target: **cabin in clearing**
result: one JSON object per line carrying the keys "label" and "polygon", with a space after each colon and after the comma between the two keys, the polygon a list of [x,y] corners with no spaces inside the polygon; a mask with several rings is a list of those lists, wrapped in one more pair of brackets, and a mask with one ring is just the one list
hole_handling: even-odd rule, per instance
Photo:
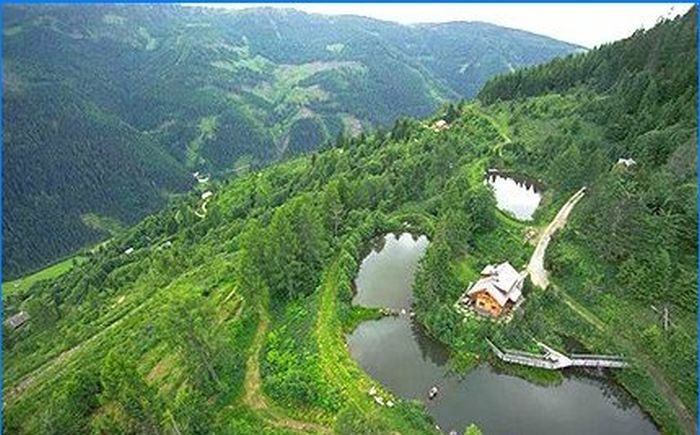
{"label": "cabin in clearing", "polygon": [[472,309],[478,313],[492,317],[498,317],[512,310],[517,303],[523,300],[522,291],[525,276],[517,272],[507,261],[498,265],[487,265],[481,272],[481,278],[466,291],[460,299],[459,304]]}

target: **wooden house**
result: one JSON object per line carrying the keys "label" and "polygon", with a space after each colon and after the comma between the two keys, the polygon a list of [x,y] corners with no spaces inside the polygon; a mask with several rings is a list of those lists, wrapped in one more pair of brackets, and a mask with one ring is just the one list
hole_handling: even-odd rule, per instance
{"label": "wooden house", "polygon": [[480,279],[470,287],[467,290],[459,302],[463,305],[471,308],[479,313],[493,317],[498,317],[511,310],[522,298],[522,291],[525,275],[517,272],[507,261],[498,265],[488,265],[482,270]]}

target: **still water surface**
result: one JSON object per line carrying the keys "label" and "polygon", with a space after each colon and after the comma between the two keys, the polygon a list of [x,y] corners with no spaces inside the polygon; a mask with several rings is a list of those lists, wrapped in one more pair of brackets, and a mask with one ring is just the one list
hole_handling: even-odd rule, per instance
{"label": "still water surface", "polygon": [[541,190],[536,183],[525,177],[520,177],[492,171],[487,174],[486,182],[493,188],[498,208],[511,214],[518,219],[524,221],[531,220],[535,211],[539,205],[541,200]]}
{"label": "still water surface", "polygon": [[[399,397],[423,401],[431,414],[444,432],[454,430],[461,434],[467,425],[474,422],[487,434],[655,434],[659,432],[624,390],[603,376],[595,377],[567,371],[563,384],[546,387],[536,385],[516,377],[495,372],[489,365],[482,365],[463,376],[453,375],[448,368],[448,354],[445,347],[429,337],[407,315],[364,322],[347,338],[351,355],[364,370]],[[418,238],[406,233],[399,236],[389,234],[377,241],[372,252],[364,259],[356,280],[357,294],[353,303],[374,307],[409,308],[412,301],[411,289],[416,266],[428,245],[428,239],[422,236]],[[431,401],[426,400],[427,392],[434,384],[440,387],[438,397]]]}

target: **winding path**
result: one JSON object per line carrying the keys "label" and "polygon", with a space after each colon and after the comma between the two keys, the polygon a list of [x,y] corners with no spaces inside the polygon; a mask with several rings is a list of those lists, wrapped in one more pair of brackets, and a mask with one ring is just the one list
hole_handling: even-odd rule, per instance
{"label": "winding path", "polygon": [[260,318],[251,349],[251,353],[247,361],[244,385],[245,394],[243,400],[246,405],[253,410],[261,414],[264,419],[274,427],[292,430],[297,432],[310,433],[328,434],[333,431],[325,426],[309,422],[301,421],[289,418],[284,415],[272,405],[268,404],[261,387],[262,383],[259,359],[269,325],[269,313],[262,302],[259,308]]}
{"label": "winding path", "polygon": [[[563,302],[582,318],[603,333],[611,337],[640,363],[649,375],[658,391],[662,394],[671,407],[684,432],[688,434],[695,434],[697,422],[695,418],[675,392],[653,360],[646,355],[636,344],[624,338],[616,331],[610,331],[608,325],[599,318],[565,291],[557,286],[552,285],[551,290],[555,292],[561,297]],[[548,273],[544,267],[544,259],[547,247],[555,233],[565,225],[573,208],[585,194],[586,187],[583,187],[567,201],[541,235],[535,250],[527,266],[527,271],[533,284],[538,287],[544,289],[550,285]]]}
{"label": "winding path", "polygon": [[201,207],[202,213],[200,213],[196,210],[194,210],[194,214],[199,217],[203,219],[206,217],[207,211],[206,207],[209,201],[211,200],[212,196],[210,196],[205,199],[201,205]]}
{"label": "winding path", "polygon": [[584,195],[587,187],[583,187],[577,192],[565,203],[552,221],[541,235],[534,252],[527,266],[527,271],[533,284],[538,287],[544,289],[549,285],[548,273],[544,266],[544,259],[547,248],[554,234],[560,229],[564,227],[573,208]]}

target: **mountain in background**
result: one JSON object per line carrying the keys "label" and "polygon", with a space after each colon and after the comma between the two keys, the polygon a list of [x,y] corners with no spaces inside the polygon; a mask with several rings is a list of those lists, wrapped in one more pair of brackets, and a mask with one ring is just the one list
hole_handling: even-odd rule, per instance
{"label": "mountain in background", "polygon": [[279,9],[254,9],[235,12],[169,5],[147,6],[118,5],[42,6],[5,6],[4,23],[4,210],[3,223],[5,276],[12,277],[52,261],[107,236],[108,230],[132,223],[162,207],[171,193],[187,191],[195,181],[192,172],[222,174],[314,149],[341,133],[355,134],[372,126],[388,125],[401,116],[426,116],[445,100],[473,97],[489,77],[581,50],[576,46],[533,34],[482,23],[454,23],[407,26],[354,16],[329,17]]}
{"label": "mountain in background", "polygon": [[[3,316],[20,320],[21,327],[5,326],[3,338],[4,434],[163,433],[267,434],[285,432],[438,434],[422,403],[393,397],[352,358],[346,336],[360,321],[382,317],[380,310],[353,305],[356,277],[376,235],[407,232],[426,235],[430,241],[415,275],[412,303],[416,323],[450,350],[450,367],[462,374],[494,359],[487,339],[507,349],[530,349],[536,340],[566,351],[624,355],[631,367],[605,372],[605,399],[562,403],[562,416],[590,408],[604,417],[603,407],[642,408],[664,434],[694,434],[697,426],[697,12],[695,7],[682,17],[660,21],[654,28],[576,56],[494,78],[480,92],[478,101],[445,106],[426,119],[399,119],[392,128],[338,141],[332,148],[280,162],[235,178],[209,184],[213,196],[206,201],[191,192],[72,263],[27,283],[4,284]],[[535,250],[529,234],[542,234],[560,209],[583,185],[588,189],[543,254],[550,284],[545,290],[526,284],[524,301],[508,322],[493,323],[462,316],[454,308],[455,301],[488,263],[505,260],[523,267]],[[532,221],[523,222],[502,213],[484,179],[492,167],[541,181],[545,193]],[[499,363],[493,370],[545,384],[565,382],[567,373],[531,371]],[[484,433],[493,433],[488,420],[533,428],[532,420],[494,410],[483,419]],[[368,392],[370,386],[396,406],[379,406]],[[521,381],[512,394],[527,394],[533,385]],[[546,408],[536,418],[554,418]],[[617,394],[619,384],[632,396]],[[449,128],[436,128],[441,119]]]}

